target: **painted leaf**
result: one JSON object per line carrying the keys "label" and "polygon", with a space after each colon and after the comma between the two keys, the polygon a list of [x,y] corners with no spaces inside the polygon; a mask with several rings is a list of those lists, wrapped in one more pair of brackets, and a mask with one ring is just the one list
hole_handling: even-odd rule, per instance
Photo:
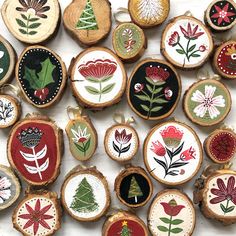
{"label": "painted leaf", "polygon": [[190,56],[194,57],[200,57],[200,55],[198,54],[194,54]]}
{"label": "painted leaf", "polygon": [[100,94],[99,90],[91,86],[85,86],[85,89],[91,94],[96,95]]}
{"label": "painted leaf", "polygon": [[39,20],[39,18],[30,18],[29,20],[30,22],[34,22]]}
{"label": "painted leaf", "polygon": [[78,151],[84,152],[83,148],[78,144],[76,143],[74,143],[77,148],[78,149],[80,150]]}
{"label": "painted leaf", "polygon": [[142,104],[141,105],[142,109],[148,112],[149,112],[149,109],[146,105]]}
{"label": "painted leaf", "polygon": [[158,106],[155,107],[151,109],[152,112],[156,112],[162,109],[164,107]]}
{"label": "painted leaf", "polygon": [[176,51],[180,54],[184,54],[184,51],[180,49],[176,49]]}
{"label": "painted leaf", "polygon": [[171,223],[170,219],[163,217],[159,219],[161,220],[161,221],[167,224],[170,224]]}
{"label": "painted leaf", "polygon": [[119,153],[120,152],[119,148],[115,143],[113,140],[113,147],[115,151]]}
{"label": "painted leaf", "polygon": [[172,233],[177,234],[183,231],[183,229],[181,228],[174,228],[170,230]]}
{"label": "painted leaf", "polygon": [[232,207],[227,208],[227,213],[232,212],[235,208],[235,206],[230,206]]}
{"label": "painted leaf", "polygon": [[196,45],[195,43],[194,45],[193,45],[189,48],[189,52],[193,51],[195,49]]}
{"label": "painted leaf", "polygon": [[153,88],[148,84],[146,85],[148,90],[149,90],[150,93],[153,93]]}
{"label": "painted leaf", "polygon": [[101,92],[103,93],[101,94],[106,94],[110,92],[111,92],[115,85],[115,83],[113,83],[108,85],[107,85],[103,88]]}
{"label": "painted leaf", "polygon": [[167,227],[163,226],[159,226],[157,227],[160,231],[164,232],[168,232],[169,230]]}
{"label": "painted leaf", "polygon": [[100,82],[97,78],[91,77],[86,77],[86,80],[93,83],[100,83]]}
{"label": "painted leaf", "polygon": [[131,144],[129,144],[129,145],[121,149],[121,153],[125,153],[126,152],[130,149]]}
{"label": "painted leaf", "polygon": [[136,97],[143,101],[150,101],[150,98],[144,95],[135,95]]}
{"label": "painted leaf", "polygon": [[47,145],[45,145],[43,149],[39,151],[36,155],[37,160],[41,159],[45,157],[47,152]]}
{"label": "painted leaf", "polygon": [[222,204],[220,204],[220,206],[223,212],[226,213],[226,209],[224,205]]}
{"label": "painted leaf", "polygon": [[171,221],[172,225],[177,225],[183,223],[184,221],[180,219],[176,219]]}
{"label": "painted leaf", "polygon": [[170,165],[169,169],[172,168],[176,168],[181,167],[189,163],[187,162],[183,162],[179,163],[174,163]]}
{"label": "painted leaf", "polygon": [[27,16],[26,16],[23,14],[21,14],[21,17],[25,20],[27,20]]}
{"label": "painted leaf", "polygon": [[166,174],[173,176],[177,176],[178,174],[177,173],[173,171],[170,171]]}
{"label": "painted leaf", "polygon": [[49,164],[49,158],[46,159],[48,160],[44,161],[46,162],[42,164],[39,168],[40,171],[42,172],[46,170],[48,168]]}
{"label": "painted leaf", "polygon": [[37,174],[38,173],[38,169],[35,167],[24,164],[25,167],[29,173],[33,174]]}
{"label": "painted leaf", "polygon": [[156,158],[153,159],[159,164],[166,170],[167,168],[166,163]]}
{"label": "painted leaf", "polygon": [[30,161],[28,162],[34,161],[34,155],[33,154],[25,153],[21,151],[20,152],[20,153],[25,160]]}
{"label": "painted leaf", "polygon": [[150,84],[155,85],[154,81],[149,78],[150,77],[145,77],[145,78]]}
{"label": "painted leaf", "polygon": [[34,23],[30,25],[29,24],[28,28],[33,29],[37,28],[42,24],[40,23]]}
{"label": "painted leaf", "polygon": [[27,28],[27,25],[21,20],[17,18],[16,19],[17,23],[20,27]]}
{"label": "painted leaf", "polygon": [[84,149],[86,149],[83,151],[87,151],[89,149],[91,141],[91,139],[88,139],[88,140],[85,145]]}
{"label": "painted leaf", "polygon": [[157,98],[153,100],[153,103],[164,104],[164,103],[168,103],[169,102],[164,99],[160,98]]}
{"label": "painted leaf", "polygon": [[166,149],[167,153],[171,160],[172,160],[173,156],[174,156],[172,152],[173,151],[170,151],[167,147]]}
{"label": "painted leaf", "polygon": [[19,31],[23,34],[27,34],[27,31],[23,30],[24,29],[19,29]]}
{"label": "painted leaf", "polygon": [[156,89],[155,88],[154,94],[156,94],[160,92],[163,88],[161,87]]}
{"label": "painted leaf", "polygon": [[114,76],[112,75],[113,76],[109,76],[102,79],[101,82],[105,82],[109,80]]}
{"label": "painted leaf", "polygon": [[184,145],[184,142],[174,151],[173,156],[174,156],[178,155],[182,150]]}
{"label": "painted leaf", "polygon": [[29,35],[33,35],[37,33],[37,31],[31,31],[30,30]]}

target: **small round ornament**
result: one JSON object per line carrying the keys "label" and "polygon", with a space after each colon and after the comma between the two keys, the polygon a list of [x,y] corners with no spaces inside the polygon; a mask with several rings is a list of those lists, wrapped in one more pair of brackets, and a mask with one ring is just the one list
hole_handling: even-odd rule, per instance
{"label": "small round ornament", "polygon": [[116,124],[112,126],[106,131],[104,140],[104,144],[105,150],[108,156],[112,159],[118,162],[123,163],[129,161],[137,154],[139,147],[139,139],[138,135],[136,131],[131,125],[131,123],[135,122],[133,118],[132,117],[126,120],[123,114],[119,114],[117,112],[114,116],[114,120]]}
{"label": "small round ornament", "polygon": [[78,102],[88,108],[95,110],[100,110],[106,107],[110,106],[119,102],[125,90],[126,82],[126,72],[124,67],[122,63],[118,57],[110,50],[106,48],[98,47],[92,47],[80,53],[77,57],[72,59],[70,67],[70,80],[73,93]]}
{"label": "small round ornament", "polygon": [[192,122],[202,126],[210,126],[218,124],[226,118],[230,111],[232,102],[230,93],[226,86],[221,82],[215,79],[203,79],[193,84],[185,93],[183,101],[183,105],[184,111],[186,115]]}
{"label": "small round ornament", "polygon": [[228,79],[232,79],[232,80],[236,79],[236,41],[229,41],[225,43],[224,43],[220,46],[219,46],[215,52],[213,60],[213,66],[218,74],[220,74],[223,78]]}
{"label": "small round ornament", "polygon": [[122,235],[120,236],[127,235],[147,236],[149,236],[148,230],[145,224],[140,218],[133,214],[126,211],[118,211],[107,219],[104,224],[102,230],[102,236],[107,236]]}
{"label": "small round ornament", "polygon": [[80,166],[73,168],[66,177],[61,189],[61,194],[62,204],[66,212],[73,218],[79,221],[84,222],[95,221],[99,220],[102,216],[106,214],[110,206],[110,193],[107,181],[103,174],[98,171],[95,167],[87,168]]}
{"label": "small round ornament", "polygon": [[20,183],[18,179],[11,169],[9,167],[2,165],[0,165],[0,211],[5,209],[11,206],[18,198],[20,194],[21,188],[21,187]]}
{"label": "small round ornament", "polygon": [[148,226],[151,233],[154,236],[178,235],[185,236],[191,236],[194,230],[196,222],[196,215],[194,207],[192,202],[188,196],[182,192],[176,189],[166,189],[166,190],[159,192],[154,199],[149,209],[148,218]]}
{"label": "small round ornament", "polygon": [[61,207],[59,201],[55,192],[51,192],[43,190],[39,190],[37,191],[31,192],[27,189],[26,195],[22,201],[18,205],[16,209],[14,210],[12,218],[14,228],[26,236],[40,236],[44,235],[46,236],[50,236],[60,229],[61,225],[61,214],[62,216]]}
{"label": "small round ornament", "polygon": [[147,42],[146,37],[142,29],[138,26],[136,24],[127,22],[128,23],[122,23],[117,26],[114,30],[113,33],[112,42],[114,50],[121,60],[125,62],[130,63],[137,61],[144,53],[144,52],[147,47]]}
{"label": "small round ornament", "polygon": [[209,25],[212,30],[220,32],[231,29],[236,23],[236,4],[234,0],[213,0],[210,4],[205,12],[205,21],[207,25]]}
{"label": "small round ornament", "polygon": [[167,121],[155,126],[150,132],[147,136],[144,143],[144,162],[149,173],[158,181],[166,185],[175,186],[185,183],[189,181],[196,175],[200,168],[202,163],[203,157],[203,152],[201,143],[196,133],[192,128],[185,124],[181,122],[177,121]]}
{"label": "small round ornament", "polygon": [[128,10],[131,17],[134,23],[138,25],[142,28],[149,28],[157,26],[161,24],[165,21],[169,14],[170,8],[170,1],[168,0],[129,0],[128,5]]}
{"label": "small round ornament", "polygon": [[181,69],[189,70],[194,69],[200,67],[207,61],[213,50],[213,40],[210,32],[202,22],[195,18],[191,16],[182,15],[172,19],[168,25],[165,28],[162,35],[161,46],[161,51],[164,57],[172,64],[177,67]]}
{"label": "small round ornament", "polygon": [[147,204],[151,197],[153,192],[153,185],[148,175],[144,169],[140,167],[127,166],[116,178],[114,188],[117,196],[120,201],[125,205],[129,207],[134,208],[141,207]]}
{"label": "small round ornament", "polygon": [[132,73],[128,82],[127,89],[127,95],[128,103],[133,111],[138,115],[143,118],[149,120],[161,120],[171,115],[175,109],[179,101],[181,94],[182,87],[180,78],[176,70],[168,63],[164,61],[155,59],[145,59],[138,64],[134,69]]}

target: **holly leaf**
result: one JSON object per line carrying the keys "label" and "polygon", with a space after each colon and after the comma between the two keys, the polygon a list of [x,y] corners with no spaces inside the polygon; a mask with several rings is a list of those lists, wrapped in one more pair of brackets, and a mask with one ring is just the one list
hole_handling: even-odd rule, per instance
{"label": "holly leaf", "polygon": [[167,227],[163,226],[157,226],[158,229],[163,232],[168,232],[169,230]]}
{"label": "holly leaf", "polygon": [[174,228],[170,230],[172,233],[177,234],[183,231],[183,229],[181,228]]}
{"label": "holly leaf", "polygon": [[136,97],[143,101],[150,101],[150,98],[144,95],[135,95]]}
{"label": "holly leaf", "polygon": [[28,68],[29,67],[25,67],[25,74],[23,78],[24,79],[28,81],[31,88],[35,90],[39,89],[40,87],[40,83],[36,74],[36,71]]}
{"label": "holly leaf", "polygon": [[180,219],[176,219],[171,221],[172,225],[178,225],[184,222],[184,221]]}

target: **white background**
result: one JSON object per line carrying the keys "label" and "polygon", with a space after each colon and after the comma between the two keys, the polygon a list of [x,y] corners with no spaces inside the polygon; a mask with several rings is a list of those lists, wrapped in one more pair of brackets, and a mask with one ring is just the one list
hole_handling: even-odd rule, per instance
{"label": "white background", "polygon": [[[116,111],[124,111],[126,116],[134,116],[137,122],[136,127],[141,140],[141,146],[138,154],[131,164],[135,165],[139,165],[143,166],[142,151],[142,145],[145,137],[150,128],[154,126],[156,122],[149,122],[137,117],[131,110],[127,104],[125,96],[119,105],[107,109],[98,113],[88,112],[98,132],[99,143],[98,148],[93,158],[87,164],[88,166],[95,165],[107,177],[112,195],[112,206],[125,208],[118,201],[113,190],[113,185],[115,178],[122,168],[119,164],[109,159],[104,150],[103,143],[104,134],[106,129],[113,125],[112,114]],[[62,229],[55,235],[68,235],[73,236],[77,235],[84,236],[88,235],[97,236],[101,235],[101,230],[105,217],[95,223],[80,223],[74,220],[64,212],[62,222]],[[68,68],[71,58],[77,55],[82,49],[65,31],[62,25],[56,37],[50,42],[46,46],[57,52],[63,58]],[[197,215],[197,221],[194,236],[233,235],[236,231],[236,225],[225,227],[219,223],[204,218],[196,205]],[[168,19],[183,14],[189,9],[198,19],[203,20],[204,11],[211,1],[209,0],[171,0],[171,10]],[[67,123],[68,119],[65,108],[69,105],[75,107],[76,103],[68,86],[66,91],[61,101],[55,106],[49,109],[39,110],[44,114],[49,116],[56,121],[59,126],[64,129]],[[166,23],[166,21],[163,26],[145,31],[148,39],[148,47],[143,58],[150,57],[163,58],[160,54],[160,38],[162,30]],[[68,147],[68,141],[64,131],[65,149],[65,153],[62,161],[61,174],[50,189],[60,193],[60,188],[66,173],[80,162],[75,160],[70,153]],[[12,236],[21,235],[12,227],[11,216],[15,205],[4,211],[0,212],[0,236]],[[201,128],[191,124],[183,114],[181,100],[176,111],[174,112],[173,116],[191,125],[197,132],[203,142],[208,133],[214,130],[217,127],[205,128]],[[0,164],[9,165],[7,160],[6,149],[7,140],[10,130],[0,130]],[[24,45],[16,40],[8,31],[1,18],[0,23],[0,33],[11,42],[19,55],[24,48]],[[181,72],[183,87],[184,92],[196,79],[196,72]],[[235,120],[236,112],[236,106],[234,105],[230,114],[224,122],[236,128]],[[128,0],[111,0],[113,13],[119,7],[127,7]],[[227,82],[226,83],[230,89],[234,102],[236,97],[236,88],[235,81]],[[186,191],[192,199],[193,182],[196,177],[191,182],[184,186],[179,189]],[[23,116],[30,112],[38,111],[34,107],[23,102]],[[137,214],[146,222],[146,216],[149,203],[146,207],[137,210]],[[111,41],[111,33],[110,37],[99,45],[112,48]],[[152,179],[155,186],[154,195],[164,187]],[[71,0],[60,0],[62,12]],[[136,64],[126,65],[128,75],[130,75],[131,70]],[[205,157],[204,165],[207,165],[207,157]],[[113,28],[117,25],[113,19]]]}

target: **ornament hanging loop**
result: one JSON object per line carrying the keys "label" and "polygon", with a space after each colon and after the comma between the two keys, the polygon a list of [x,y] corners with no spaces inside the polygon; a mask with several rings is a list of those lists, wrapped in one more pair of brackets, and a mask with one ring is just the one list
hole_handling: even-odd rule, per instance
{"label": "ornament hanging loop", "polygon": [[67,114],[70,120],[73,120],[77,118],[82,116],[83,111],[82,107],[79,106],[75,107],[68,106],[67,109]]}
{"label": "ornament hanging loop", "polygon": [[221,77],[217,74],[210,75],[209,71],[202,69],[197,71],[197,75],[196,75],[198,80],[203,80],[208,79],[219,80],[217,81],[221,80]]}
{"label": "ornament hanging loop", "polygon": [[18,99],[20,103],[22,99],[21,96],[21,92],[19,88],[11,84],[5,84],[1,86],[0,89],[0,94],[4,94],[9,93],[6,91],[8,91],[13,94],[18,98]]}
{"label": "ornament hanging loop", "polygon": [[135,123],[135,119],[132,117],[126,119],[123,113],[119,112],[118,112],[113,115],[113,119],[116,123],[120,124],[124,123],[122,124],[130,124]]}
{"label": "ornament hanging loop", "polygon": [[[129,14],[129,12],[127,8],[119,7],[121,8],[118,8],[116,12],[114,14],[114,18],[116,22],[120,24],[121,23],[130,23],[132,22],[131,18]],[[122,14],[124,16],[126,16],[126,18],[122,18]],[[127,18],[129,19],[126,19]]]}
{"label": "ornament hanging loop", "polygon": [[187,11],[183,14],[186,16],[192,17],[193,15],[190,10]]}

